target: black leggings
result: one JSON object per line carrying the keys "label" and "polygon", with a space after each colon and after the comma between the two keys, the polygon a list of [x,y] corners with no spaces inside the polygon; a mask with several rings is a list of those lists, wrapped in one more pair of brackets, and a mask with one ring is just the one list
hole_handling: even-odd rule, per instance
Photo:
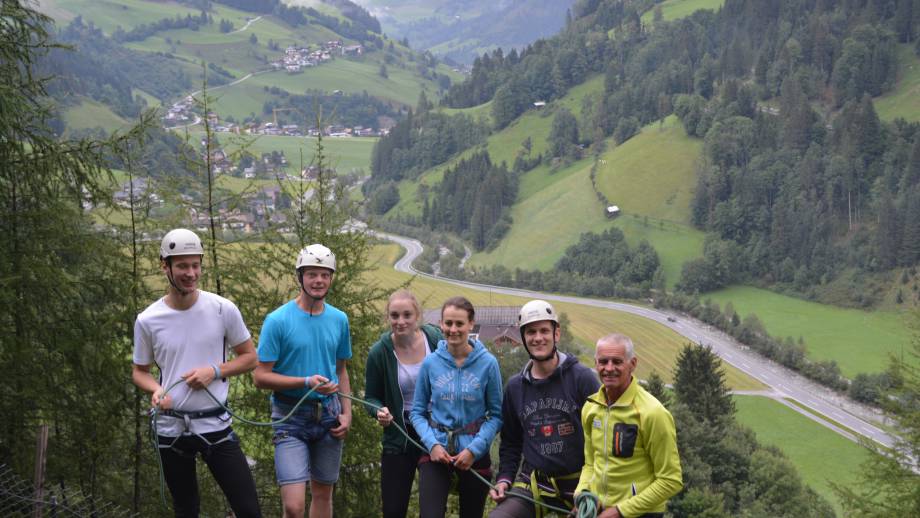
{"label": "black leggings", "polygon": [[[381,482],[382,514],[383,518],[403,518],[407,516],[412,487],[418,465],[418,461],[422,454],[418,448],[411,444],[407,444],[408,448],[408,453],[390,453],[384,452],[381,458]],[[421,442],[418,436],[408,419],[408,412],[404,412],[406,430],[413,441]]]}
{"label": "black leggings", "polygon": [[459,518],[482,518],[489,487],[473,474],[472,470],[484,470],[490,467],[491,462],[488,454],[481,459],[475,462],[468,471],[460,471],[442,463],[424,462],[419,466],[420,518],[443,518],[446,513],[446,504],[451,484],[452,474],[458,474],[459,512]]}
{"label": "black leggings", "polygon": [[[197,517],[199,513],[200,501],[196,473],[196,455],[200,454],[228,500],[233,511],[238,518],[260,518],[261,514],[257,492],[251,472],[240,446],[238,438],[229,427],[224,430],[202,434],[207,442],[194,435],[179,437],[171,448],[159,448],[163,466],[165,479],[173,499],[176,517]],[[161,445],[171,444],[175,438],[160,436],[159,441]],[[213,444],[230,435],[230,438],[218,444]],[[214,445],[209,447],[208,442]]]}
{"label": "black leggings", "polygon": [[381,458],[381,484],[382,512],[383,518],[406,518],[411,492],[420,454],[413,452],[405,454],[392,454],[384,453]]}

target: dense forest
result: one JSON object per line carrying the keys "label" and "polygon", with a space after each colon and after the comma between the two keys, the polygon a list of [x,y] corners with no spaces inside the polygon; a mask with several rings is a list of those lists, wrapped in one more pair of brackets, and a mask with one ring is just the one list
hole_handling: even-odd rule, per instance
{"label": "dense forest", "polygon": [[424,203],[422,219],[431,229],[448,231],[466,237],[478,251],[498,242],[511,225],[509,209],[517,195],[517,176],[509,171],[506,164],[494,165],[486,152],[477,152],[448,169],[436,190],[433,202],[429,205],[427,198]]}
{"label": "dense forest", "polygon": [[430,106],[423,94],[416,112],[409,112],[406,118],[393,127],[388,135],[380,139],[374,148],[371,159],[371,169],[372,177],[365,189],[365,193],[370,192],[373,187],[383,182],[414,178],[427,169],[444,162],[457,153],[484,142],[488,129],[466,115],[450,116],[430,110]]}

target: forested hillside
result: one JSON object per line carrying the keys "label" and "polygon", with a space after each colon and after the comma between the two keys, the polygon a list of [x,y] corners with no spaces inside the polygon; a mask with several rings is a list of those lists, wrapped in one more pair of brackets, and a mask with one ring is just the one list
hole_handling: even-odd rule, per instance
{"label": "forested hillside", "polygon": [[[493,125],[499,131],[538,102],[553,102],[593,73],[604,73],[604,86],[580,114],[576,144],[599,150],[610,136],[613,144],[625,141],[645,125],[675,112],[689,135],[703,141],[703,159],[697,168],[697,186],[692,205],[692,223],[709,234],[705,257],[687,264],[678,287],[688,292],[705,292],[733,282],[758,282],[844,305],[866,306],[877,303],[884,294],[871,287],[876,273],[916,266],[920,258],[920,134],[916,120],[880,121],[872,98],[891,92],[898,76],[899,49],[908,45],[916,54],[920,7],[914,0],[827,2],[793,1],[762,2],[730,0],[718,11],[700,11],[684,19],[642,23],[642,14],[654,8],[654,2],[586,0],[572,6],[573,21],[557,37],[539,41],[520,52],[496,50],[477,59],[468,80],[452,86],[441,104],[459,109],[490,102]],[[918,297],[908,287],[898,295],[898,303]],[[556,151],[544,160],[565,154]]]}

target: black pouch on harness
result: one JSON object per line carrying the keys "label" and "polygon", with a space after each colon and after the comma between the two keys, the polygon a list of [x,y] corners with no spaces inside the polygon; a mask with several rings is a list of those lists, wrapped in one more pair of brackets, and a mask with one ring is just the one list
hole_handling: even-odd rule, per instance
{"label": "black pouch on harness", "polygon": [[622,423],[616,423],[614,426],[614,438],[612,451],[612,455],[616,457],[627,458],[632,456],[638,436],[638,425]]}

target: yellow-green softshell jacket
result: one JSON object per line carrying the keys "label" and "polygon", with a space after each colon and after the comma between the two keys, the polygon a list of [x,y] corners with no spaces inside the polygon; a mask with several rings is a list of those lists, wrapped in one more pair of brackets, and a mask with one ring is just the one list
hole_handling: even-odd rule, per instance
{"label": "yellow-green softshell jacket", "polygon": [[627,518],[665,511],[667,500],[679,492],[683,484],[674,420],[669,412],[657,399],[642,388],[633,377],[627,389],[613,405],[607,405],[603,387],[586,401],[581,414],[585,440],[585,462],[575,494],[587,490],[597,495],[604,507],[617,506],[623,516]]}

